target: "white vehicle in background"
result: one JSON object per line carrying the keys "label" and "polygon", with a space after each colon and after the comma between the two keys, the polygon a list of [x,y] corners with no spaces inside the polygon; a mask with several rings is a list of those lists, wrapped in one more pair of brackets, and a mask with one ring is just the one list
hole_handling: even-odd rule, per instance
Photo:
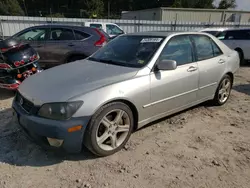
{"label": "white vehicle in background", "polygon": [[224,31],[229,28],[205,28],[207,29],[203,29],[199,31],[202,32],[208,33],[215,36],[219,33]]}
{"label": "white vehicle in background", "polygon": [[250,28],[230,28],[232,29],[226,28],[208,28],[200,31],[203,32],[209,33],[215,36],[222,41],[229,47],[232,49],[236,50],[239,54],[241,65],[245,64],[246,62],[250,60]]}
{"label": "white vehicle in background", "polygon": [[113,38],[125,33],[118,25],[113,23],[99,22],[85,22],[84,25],[85,26],[97,28],[104,30],[111,38]]}

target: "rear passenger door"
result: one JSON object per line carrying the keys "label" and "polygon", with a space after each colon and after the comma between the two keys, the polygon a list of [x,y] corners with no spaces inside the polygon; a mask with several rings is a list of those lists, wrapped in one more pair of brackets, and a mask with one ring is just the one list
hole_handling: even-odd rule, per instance
{"label": "rear passenger door", "polygon": [[47,52],[45,56],[46,62],[47,67],[49,67],[65,63],[65,59],[71,51],[74,51],[75,44],[74,46],[75,37],[74,33],[72,29],[64,28],[53,28],[53,26],[50,30],[50,32],[48,40],[45,47],[46,52]]}
{"label": "rear passenger door", "polygon": [[209,36],[203,35],[192,35],[192,40],[193,40],[196,52],[196,57],[198,65],[199,71],[199,89],[198,94],[197,96],[198,100],[206,100],[204,99],[210,98],[214,95],[217,88],[218,84],[224,73],[226,66],[227,56],[225,56],[219,47]]}

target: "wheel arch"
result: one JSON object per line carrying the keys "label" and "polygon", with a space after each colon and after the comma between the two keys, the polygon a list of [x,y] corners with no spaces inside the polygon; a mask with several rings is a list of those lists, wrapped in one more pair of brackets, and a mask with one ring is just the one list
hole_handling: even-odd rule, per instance
{"label": "wheel arch", "polygon": [[234,50],[238,52],[239,54],[239,51],[242,55],[243,56],[239,58],[244,58],[244,50],[243,52],[242,48],[238,47],[237,46]]}
{"label": "wheel arch", "polygon": [[224,75],[229,75],[231,79],[233,85],[234,80],[234,76],[232,72],[228,72]]}

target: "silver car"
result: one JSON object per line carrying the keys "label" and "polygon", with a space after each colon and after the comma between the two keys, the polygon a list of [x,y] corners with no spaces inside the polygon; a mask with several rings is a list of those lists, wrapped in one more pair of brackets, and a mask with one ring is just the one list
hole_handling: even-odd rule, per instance
{"label": "silver car", "polygon": [[191,107],[200,103],[210,100],[216,105],[223,105],[228,100],[234,79],[234,74],[239,67],[239,57],[236,51],[230,49],[210,34],[195,32],[167,34],[163,32],[148,32],[122,35],[118,37],[87,59],[78,61],[53,68],[32,76],[24,81],[21,85],[13,103],[16,118],[21,126],[30,137],[45,146],[64,149],[68,152],[80,152],[84,144],[92,152],[100,157],[110,155],[118,151],[125,145],[133,131],[147,124],[156,120]]}

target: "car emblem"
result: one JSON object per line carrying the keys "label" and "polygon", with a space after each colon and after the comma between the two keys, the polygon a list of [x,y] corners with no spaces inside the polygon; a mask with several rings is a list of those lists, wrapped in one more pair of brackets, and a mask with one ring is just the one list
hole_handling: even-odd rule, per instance
{"label": "car emblem", "polygon": [[22,106],[23,104],[23,98],[20,98],[20,101],[19,101]]}

